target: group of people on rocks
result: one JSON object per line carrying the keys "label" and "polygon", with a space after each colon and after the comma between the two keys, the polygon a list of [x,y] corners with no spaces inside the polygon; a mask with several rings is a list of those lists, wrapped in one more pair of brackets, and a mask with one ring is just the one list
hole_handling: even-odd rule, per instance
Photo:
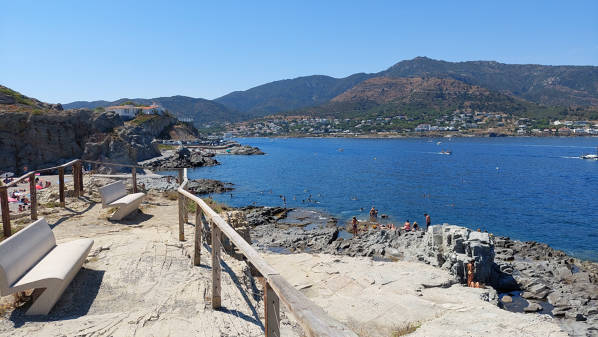
{"label": "group of people on rocks", "polygon": [[[378,211],[373,205],[369,212],[370,219],[370,223],[372,223],[372,228],[375,229],[379,228],[381,229],[394,230],[401,229],[405,231],[416,231],[420,230],[420,226],[417,222],[413,222],[413,224],[407,219],[402,227],[401,227],[391,223],[386,225],[382,224],[378,224],[377,220],[378,216]],[[354,215],[351,222],[352,229],[352,233],[356,235],[359,231],[359,222]],[[431,223],[431,218],[429,214],[425,213],[424,214],[426,226],[426,230],[430,227]],[[366,223],[365,231],[369,225]],[[382,217],[386,217],[383,214]]]}

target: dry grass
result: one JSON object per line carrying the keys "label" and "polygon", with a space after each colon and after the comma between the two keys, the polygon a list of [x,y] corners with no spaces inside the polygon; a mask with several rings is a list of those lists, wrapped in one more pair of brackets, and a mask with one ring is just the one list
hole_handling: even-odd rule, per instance
{"label": "dry grass", "polygon": [[404,336],[414,332],[419,328],[421,327],[421,322],[410,322],[402,324],[401,324],[392,328],[393,332],[392,331],[391,337],[395,337]]}
{"label": "dry grass", "polygon": [[176,191],[166,191],[165,190],[164,195],[168,200],[170,200],[175,201],[173,200],[178,200],[178,192]]}
{"label": "dry grass", "polygon": [[60,207],[60,202],[51,201],[43,205],[43,207],[48,208],[53,208]]}
{"label": "dry grass", "polygon": [[[383,327],[378,325],[374,323],[366,323],[358,322],[354,320],[350,320],[346,323],[347,327],[361,337],[374,337],[381,336],[381,331],[386,331],[386,333],[389,333],[388,327]],[[390,329],[390,334],[389,337],[395,337],[404,336],[414,332],[420,327],[421,327],[422,323],[418,321],[419,322],[410,322],[404,323],[397,325],[393,325]]]}

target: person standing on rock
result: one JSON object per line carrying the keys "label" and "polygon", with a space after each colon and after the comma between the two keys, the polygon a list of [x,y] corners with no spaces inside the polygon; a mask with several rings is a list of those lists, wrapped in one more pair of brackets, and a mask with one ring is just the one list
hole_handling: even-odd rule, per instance
{"label": "person standing on rock", "polygon": [[354,235],[357,235],[358,225],[358,221],[355,216],[352,219],[352,230]]}
{"label": "person standing on rock", "polygon": [[426,232],[431,224],[431,220],[430,215],[429,216],[426,212],[424,215],[425,216],[426,224]]}

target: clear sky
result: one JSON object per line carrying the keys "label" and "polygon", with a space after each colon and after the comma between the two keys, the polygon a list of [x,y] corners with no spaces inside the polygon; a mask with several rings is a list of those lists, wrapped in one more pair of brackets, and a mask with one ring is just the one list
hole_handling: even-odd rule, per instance
{"label": "clear sky", "polygon": [[275,80],[315,74],[343,77],[358,72],[378,72],[401,60],[422,56],[451,61],[492,60],[507,63],[523,63],[583,65],[598,65],[598,1],[417,1],[147,1],[19,1],[3,1],[0,7],[0,83],[28,95],[51,103],[87,100],[183,95],[213,99],[235,90],[242,90]]}

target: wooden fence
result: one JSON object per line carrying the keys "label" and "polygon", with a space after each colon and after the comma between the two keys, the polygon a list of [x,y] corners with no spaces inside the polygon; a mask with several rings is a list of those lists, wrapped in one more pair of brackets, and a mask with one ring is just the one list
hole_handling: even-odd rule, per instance
{"label": "wooden fence", "polygon": [[37,170],[28,172],[19,177],[15,178],[9,183],[0,186],[0,207],[2,214],[3,235],[5,239],[12,235],[11,224],[10,211],[8,199],[8,189],[17,185],[21,182],[28,179],[29,184],[30,204],[30,216],[31,220],[37,220],[37,208],[38,204],[37,199],[37,192],[35,180],[37,173],[57,171],[59,178],[59,202],[61,207],[65,207],[65,179],[64,181],[65,172],[69,167],[72,168],[73,184],[73,196],[78,197],[84,195],[83,180],[83,163],[95,164],[98,165],[124,167],[131,168],[132,174],[132,184],[134,194],[138,191],[136,180],[136,169],[142,166],[122,164],[76,159],[62,165]]}
{"label": "wooden fence", "polygon": [[207,220],[211,229],[212,257],[211,261],[212,271],[212,306],[215,310],[221,306],[221,273],[220,260],[221,242],[220,237],[223,233],[237,248],[245,258],[248,263],[257,269],[264,281],[265,331],[267,337],[280,336],[280,325],[279,304],[280,300],[285,304],[289,312],[293,314],[308,336],[356,336],[353,332],[339,322],[333,319],[321,308],[315,304],[290,284],[272,267],[261,257],[259,253],[240,236],[235,230],[200,198],[189,192],[185,189],[188,182],[186,169],[179,169],[179,177],[182,183],[178,189],[179,197],[179,239],[184,241],[184,228],[186,209],[186,198],[197,204],[195,224],[193,262],[197,267],[200,263],[200,255],[203,224]]}

